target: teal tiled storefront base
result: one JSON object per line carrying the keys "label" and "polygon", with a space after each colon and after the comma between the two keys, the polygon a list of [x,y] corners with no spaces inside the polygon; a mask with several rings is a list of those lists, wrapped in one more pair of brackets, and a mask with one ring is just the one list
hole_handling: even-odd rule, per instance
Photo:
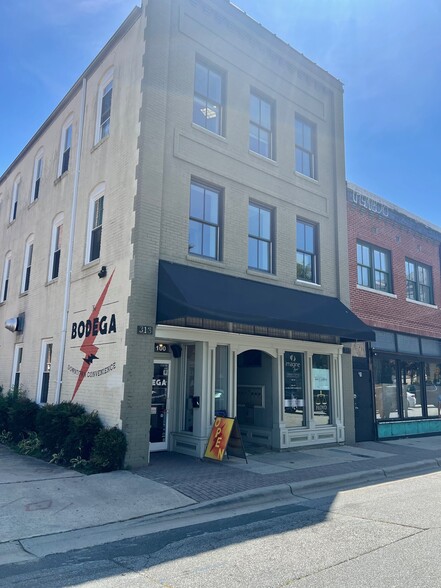
{"label": "teal tiled storefront base", "polygon": [[441,420],[422,420],[408,421],[386,422],[377,423],[378,439],[395,438],[410,436],[424,435],[437,433],[441,433]]}

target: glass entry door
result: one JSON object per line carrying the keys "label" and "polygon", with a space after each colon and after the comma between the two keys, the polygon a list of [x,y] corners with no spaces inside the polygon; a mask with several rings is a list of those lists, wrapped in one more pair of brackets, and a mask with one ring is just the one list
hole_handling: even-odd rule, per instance
{"label": "glass entry door", "polygon": [[167,408],[169,391],[170,365],[170,361],[154,361],[154,374],[152,384],[151,419],[150,420],[150,451],[168,450],[168,412]]}

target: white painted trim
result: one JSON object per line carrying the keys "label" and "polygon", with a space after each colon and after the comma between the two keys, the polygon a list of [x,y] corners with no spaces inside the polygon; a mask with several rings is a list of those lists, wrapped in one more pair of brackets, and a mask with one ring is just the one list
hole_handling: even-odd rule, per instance
{"label": "white painted trim", "polygon": [[[92,237],[93,224],[94,210],[95,202],[100,198],[105,196],[105,189],[106,187],[105,182],[100,182],[91,193],[89,199],[89,206],[87,224],[87,230],[85,242],[86,244],[84,260],[85,265],[96,262],[98,260],[90,260],[90,249]],[[103,216],[104,214],[104,207],[103,209]]]}
{"label": "white painted trim", "polygon": [[425,303],[417,300],[411,299],[406,297],[406,302],[408,302],[422,306],[434,309],[438,309],[438,306],[433,304]]}
{"label": "white painted trim", "polygon": [[[96,116],[95,129],[94,146],[96,146],[104,139],[109,136],[110,133],[104,137],[101,137],[101,123],[102,105],[102,101],[104,93],[104,90],[109,83],[113,81],[114,75],[114,67],[112,66],[105,72],[100,82],[98,89],[97,97]],[[112,82],[112,100],[113,102],[113,86]],[[112,111],[112,102],[111,107],[110,116]]]}

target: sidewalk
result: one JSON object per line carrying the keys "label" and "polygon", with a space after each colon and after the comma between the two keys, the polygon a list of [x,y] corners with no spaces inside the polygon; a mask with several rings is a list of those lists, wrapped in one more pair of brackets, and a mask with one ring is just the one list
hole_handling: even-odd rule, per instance
{"label": "sidewalk", "polygon": [[153,519],[158,520],[158,516],[181,516],[190,509],[228,509],[251,500],[302,498],[309,492],[384,481],[391,478],[439,470],[441,465],[441,436],[421,438],[304,449],[276,453],[257,450],[248,455],[248,464],[240,458],[225,459],[222,463],[201,460],[178,454],[165,452],[152,454],[149,467],[131,472],[123,471],[88,476],[12,452],[0,444],[0,564],[23,561],[92,544],[112,541],[149,532]]}

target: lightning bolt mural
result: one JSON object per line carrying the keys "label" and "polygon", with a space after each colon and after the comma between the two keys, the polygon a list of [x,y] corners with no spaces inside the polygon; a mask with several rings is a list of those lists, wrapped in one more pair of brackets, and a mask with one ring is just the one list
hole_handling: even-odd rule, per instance
{"label": "lightning bolt mural", "polygon": [[[71,402],[74,399],[94,359],[99,359],[96,354],[99,349],[94,343],[97,335],[92,332],[84,339],[80,349],[85,355],[81,369],[72,395]],[[98,317],[114,274],[115,269],[111,275],[100,296],[89,318],[92,323],[94,319]]]}

